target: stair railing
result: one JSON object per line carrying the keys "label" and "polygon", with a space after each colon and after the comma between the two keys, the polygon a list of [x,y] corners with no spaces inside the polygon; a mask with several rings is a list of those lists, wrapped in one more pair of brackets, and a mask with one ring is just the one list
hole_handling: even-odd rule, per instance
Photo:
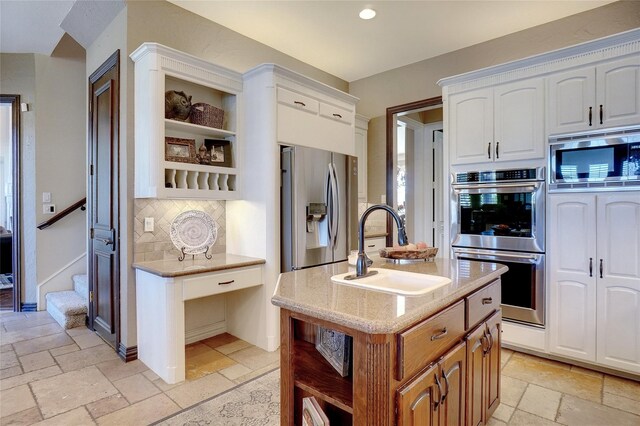
{"label": "stair railing", "polygon": [[74,211],[78,209],[82,210],[82,211],[86,210],[86,197],[85,197],[73,204],[67,208],[61,211],[49,219],[37,225],[37,228],[41,230],[45,229],[62,219]]}

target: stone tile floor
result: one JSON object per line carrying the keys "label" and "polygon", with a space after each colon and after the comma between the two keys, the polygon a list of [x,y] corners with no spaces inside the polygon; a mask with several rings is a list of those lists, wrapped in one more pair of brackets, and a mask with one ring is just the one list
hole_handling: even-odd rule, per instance
{"label": "stone tile floor", "polygon": [[[149,424],[213,396],[278,366],[279,352],[265,352],[226,333],[186,347],[187,381],[174,385],[167,384],[140,361],[123,363],[113,350],[88,329],[78,328],[65,331],[46,312],[28,313],[0,312],[0,425],[88,425],[92,424],[133,425]],[[640,425],[640,383],[504,349],[502,353],[502,402],[488,425]]]}

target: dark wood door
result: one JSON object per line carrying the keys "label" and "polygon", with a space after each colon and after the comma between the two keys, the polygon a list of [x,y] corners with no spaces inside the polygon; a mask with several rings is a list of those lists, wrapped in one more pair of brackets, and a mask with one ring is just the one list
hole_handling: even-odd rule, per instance
{"label": "dark wood door", "polygon": [[471,333],[466,338],[467,344],[466,348],[467,354],[467,384],[466,388],[467,400],[467,409],[466,414],[467,424],[474,426],[483,425],[485,419],[484,415],[485,409],[484,397],[485,375],[485,353],[488,348],[488,341],[486,331],[486,324],[482,323]]}
{"label": "dark wood door", "polygon": [[451,426],[457,425],[461,426],[465,424],[465,406],[466,358],[466,343],[462,342],[449,351],[440,362],[441,370],[441,374],[444,382],[443,389],[445,393],[441,400],[440,413],[441,411],[440,425]]}
{"label": "dark wood door", "polygon": [[89,287],[90,293],[89,326],[117,350],[119,342],[119,257],[118,200],[119,190],[118,181],[119,115],[119,51],[117,51],[89,77],[90,114],[89,127],[90,150],[89,189],[88,201],[90,214],[89,251]]}
{"label": "dark wood door", "polygon": [[487,384],[486,386],[487,397],[486,408],[487,406],[486,420],[490,417],[497,408],[500,402],[500,380],[501,358],[501,311],[497,311],[486,322],[489,341],[489,348],[486,357],[486,378]]}
{"label": "dark wood door", "polygon": [[434,365],[412,381],[404,388],[398,391],[398,426],[435,426],[439,424],[439,406],[442,393],[442,385],[440,377],[440,369],[439,365]]}

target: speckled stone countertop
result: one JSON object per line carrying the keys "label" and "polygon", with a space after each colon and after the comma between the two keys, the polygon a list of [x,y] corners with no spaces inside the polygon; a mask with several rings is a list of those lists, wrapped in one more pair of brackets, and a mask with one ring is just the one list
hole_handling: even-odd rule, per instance
{"label": "speckled stone countertop", "polygon": [[188,255],[184,261],[178,261],[177,259],[142,262],[133,263],[132,267],[163,277],[177,277],[196,274],[221,271],[236,268],[264,264],[266,260],[262,259],[238,255],[228,254],[214,254],[210,260],[205,259],[203,255],[196,256],[195,261]]}
{"label": "speckled stone countertop", "polygon": [[422,262],[402,264],[396,264],[381,260],[375,261],[372,267],[393,269],[449,277],[452,282],[423,296],[411,297],[360,288],[331,282],[331,276],[356,270],[344,262],[295,271],[281,274],[272,300],[273,304],[286,309],[371,334],[395,333],[435,313],[501,276],[509,268],[500,264],[461,260],[436,259],[432,262]]}

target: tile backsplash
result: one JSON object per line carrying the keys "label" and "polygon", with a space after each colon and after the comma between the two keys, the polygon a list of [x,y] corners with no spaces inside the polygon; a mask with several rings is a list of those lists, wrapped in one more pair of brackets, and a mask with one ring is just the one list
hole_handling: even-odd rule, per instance
{"label": "tile backsplash", "polygon": [[[386,211],[379,210],[371,213],[367,219],[367,221],[365,224],[365,234],[371,234],[386,233]],[[371,203],[364,203],[360,202],[362,203],[358,203],[358,219],[359,221],[365,210],[369,207],[375,205]]]}
{"label": "tile backsplash", "polygon": [[[170,236],[170,228],[172,220],[180,213],[190,210],[200,210],[209,214],[217,224],[217,238],[213,248],[209,250],[209,254],[214,253],[226,253],[226,243],[225,202],[209,200],[167,200],[145,199],[134,199],[134,262],[168,259],[177,259],[180,254],[171,241]],[[154,232],[144,232],[144,221],[145,217],[154,217]]]}

